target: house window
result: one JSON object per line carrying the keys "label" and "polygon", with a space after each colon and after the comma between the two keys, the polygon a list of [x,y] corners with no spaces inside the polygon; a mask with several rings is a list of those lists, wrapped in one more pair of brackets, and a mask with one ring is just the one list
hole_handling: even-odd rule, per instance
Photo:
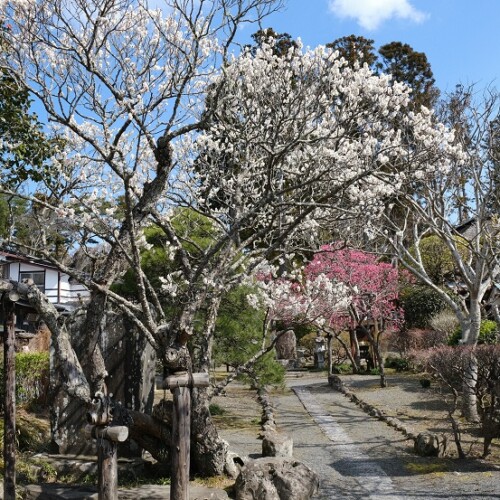
{"label": "house window", "polygon": [[32,271],[30,272],[21,272],[20,275],[20,281],[22,281],[26,279],[32,279],[34,283],[39,289],[43,294],[45,291],[45,271]]}

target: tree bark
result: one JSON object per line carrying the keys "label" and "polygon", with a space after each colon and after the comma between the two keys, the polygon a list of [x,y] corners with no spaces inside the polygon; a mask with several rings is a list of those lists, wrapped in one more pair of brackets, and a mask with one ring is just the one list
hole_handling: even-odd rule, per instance
{"label": "tree bark", "polygon": [[332,374],[333,367],[332,348],[332,336],[331,334],[327,334],[327,357],[328,371],[328,375]]}
{"label": "tree bark", "polygon": [[[472,351],[470,358],[470,362],[464,368],[463,393],[463,398],[462,411],[465,418],[471,422],[479,422],[480,420],[477,405],[477,398],[476,389],[478,377],[478,368],[477,359]],[[475,347],[478,341],[479,337],[481,321],[481,316],[480,301],[471,293],[469,311],[469,321],[462,325],[462,344]]]}
{"label": "tree bark", "polygon": [[81,334],[85,340],[87,347],[83,361],[93,393],[100,392],[106,393],[104,380],[107,375],[107,372],[101,348],[102,337],[106,335],[105,324],[106,305],[107,301],[105,294],[94,292],[86,309],[87,313],[85,319],[82,329]]}
{"label": "tree bark", "polygon": [[221,440],[210,414],[209,407],[210,398],[207,388],[194,388],[192,391],[192,427],[191,432],[192,452],[191,457],[193,468],[201,475],[206,477],[220,475],[224,474],[227,450],[227,444]]}
{"label": "tree bark", "polygon": [[[212,395],[211,388],[194,387],[191,394],[192,401],[191,440],[191,460],[193,469],[202,476],[216,476],[224,473],[228,448],[226,443],[221,439],[210,415],[209,406]],[[194,371],[208,373],[210,369],[210,360],[212,359],[213,335],[218,308],[221,300],[220,296],[214,296],[210,302],[204,322],[204,334],[199,343],[199,347],[194,356]]]}
{"label": "tree bark", "polygon": [[374,324],[375,331],[373,335],[368,328],[368,337],[372,345],[375,355],[377,361],[378,367],[380,374],[380,387],[383,388],[387,387],[387,380],[384,365],[384,361],[380,349],[380,345],[379,338],[381,334],[377,320]]}
{"label": "tree bark", "polygon": [[359,344],[356,333],[356,329],[350,329],[349,332],[351,347],[350,354],[351,362],[353,362],[353,373],[360,373],[361,369],[360,360],[360,353]]}
{"label": "tree bark", "polygon": [[3,496],[5,500],[15,500],[16,496],[15,492],[16,484],[16,425],[15,421],[16,413],[16,404],[15,399],[16,395],[15,372],[15,324],[16,318],[14,310],[14,304],[5,298],[4,303],[4,378],[4,445],[3,449],[4,465],[4,494]]}
{"label": "tree bark", "polygon": [[477,405],[477,396],[476,391],[478,376],[478,366],[477,359],[473,351],[471,353],[470,360],[464,368],[463,393],[463,407],[462,409],[464,417],[470,422],[479,422],[480,420]]}

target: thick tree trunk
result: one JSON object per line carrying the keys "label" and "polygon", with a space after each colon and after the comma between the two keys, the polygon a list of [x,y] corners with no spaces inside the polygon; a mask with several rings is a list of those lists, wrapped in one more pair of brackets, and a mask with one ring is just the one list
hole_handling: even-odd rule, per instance
{"label": "thick tree trunk", "polygon": [[[196,387],[192,391],[191,451],[191,461],[193,469],[202,476],[209,476],[220,475],[224,473],[228,448],[226,442],[221,439],[210,415],[209,406],[212,395],[211,388]],[[209,373],[210,365],[212,359],[213,333],[221,297],[213,297],[207,310],[204,326],[205,333],[199,343],[193,359],[194,371]]]}
{"label": "thick tree trunk", "polygon": [[[464,368],[463,391],[463,398],[462,411],[465,418],[471,422],[479,422],[480,420],[477,405],[477,396],[476,391],[478,375],[478,369],[477,360],[473,352],[471,354],[470,361]],[[481,319],[481,313],[479,300],[476,297],[470,296],[469,321],[461,325],[462,329],[462,344],[469,346],[475,347],[479,338]]]}
{"label": "thick tree trunk", "polygon": [[211,417],[209,409],[209,404],[210,400],[209,391],[205,388],[194,388],[192,391],[192,411],[191,434],[191,459],[193,469],[199,474],[206,477],[220,475],[224,473],[227,452],[228,450],[226,442],[220,439],[219,435]]}
{"label": "thick tree trunk", "polygon": [[463,409],[462,409],[464,417],[470,422],[479,422],[480,420],[477,405],[477,395],[476,391],[478,375],[478,366],[477,359],[474,353],[472,351],[468,364],[464,368],[463,391]]}
{"label": "thick tree trunk", "polygon": [[107,298],[104,294],[93,292],[89,303],[86,309],[87,312],[81,333],[82,337],[85,338],[87,348],[84,357],[84,367],[88,374],[88,379],[92,387],[93,393],[98,392],[106,392],[104,382],[107,372],[101,348],[101,343],[106,341],[107,334],[105,324]]}
{"label": "thick tree trunk", "polygon": [[380,387],[384,389],[388,385],[386,376],[385,371],[383,358],[380,351],[380,347],[378,343],[377,342],[374,348],[375,354],[377,361],[380,374]]}
{"label": "thick tree trunk", "polygon": [[368,336],[370,340],[374,352],[378,367],[380,375],[380,385],[382,389],[388,386],[384,366],[384,362],[380,348],[380,344],[379,339],[381,334],[378,323],[375,320],[375,331],[373,336],[368,330]]}
{"label": "thick tree trunk", "polygon": [[328,375],[332,374],[333,367],[332,346],[332,336],[331,334],[327,334],[327,357],[328,371]]}

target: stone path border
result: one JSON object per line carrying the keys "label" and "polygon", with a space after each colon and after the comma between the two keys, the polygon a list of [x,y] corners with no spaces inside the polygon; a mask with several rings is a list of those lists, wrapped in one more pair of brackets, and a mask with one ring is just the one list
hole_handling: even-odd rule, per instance
{"label": "stone path border", "polygon": [[276,431],[277,429],[274,414],[274,409],[268,392],[264,386],[258,390],[257,394],[257,398],[259,403],[262,407],[261,428],[262,432],[271,431]]}
{"label": "stone path border", "polygon": [[349,388],[341,379],[338,375],[329,375],[328,379],[328,383],[331,387],[345,395],[348,399],[356,404],[367,414],[384,422],[398,431],[414,442],[414,448],[417,453],[424,456],[441,456],[445,454],[447,442],[446,437],[442,434],[424,433],[416,434],[411,428],[406,426],[402,421],[394,417],[389,416],[382,410],[373,405],[367,403],[354,393]]}

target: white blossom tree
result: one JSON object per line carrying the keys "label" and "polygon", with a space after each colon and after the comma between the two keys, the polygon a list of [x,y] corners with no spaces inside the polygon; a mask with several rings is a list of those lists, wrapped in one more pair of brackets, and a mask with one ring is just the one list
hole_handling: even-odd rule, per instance
{"label": "white blossom tree", "polygon": [[[498,176],[499,144],[498,122],[500,101],[498,93],[491,90],[479,101],[472,90],[460,87],[444,104],[441,116],[454,130],[456,144],[460,144],[463,152],[462,159],[447,172],[439,172],[431,179],[423,180],[424,174],[417,170],[412,190],[400,193],[392,211],[388,211],[381,233],[391,247],[399,262],[415,275],[419,281],[435,290],[457,317],[462,331],[461,344],[475,346],[478,341],[481,321],[486,309],[490,309],[498,322],[498,305],[495,301],[495,285],[500,275],[499,257],[500,239]],[[434,280],[422,244],[429,235],[439,240],[453,270],[453,278],[444,286]],[[469,418],[478,419],[474,391],[477,368],[471,362],[465,390],[466,399],[465,411]]]}
{"label": "white blossom tree", "polygon": [[[32,249],[89,287],[92,293],[82,334],[86,339],[88,373],[83,373],[72,351],[63,325],[49,320],[58,353],[68,374],[68,391],[87,402],[96,391],[105,389],[106,370],[98,342],[105,307],[110,303],[127,315],[153,346],[168,369],[175,370],[181,357],[191,370],[186,341],[195,335],[197,348],[192,360],[194,371],[209,370],[215,320],[223,292],[247,278],[262,263],[313,246],[325,223],[360,212],[381,215],[380,199],[393,194],[416,174],[422,179],[448,171],[456,148],[452,144],[453,136],[429,114],[408,114],[409,91],[404,85],[390,82],[390,76],[374,76],[367,67],[351,68],[330,49],[304,50],[298,43],[284,56],[277,56],[269,44],[234,56],[231,49],[239,25],[257,20],[280,4],[271,0],[167,0],[162,8],[150,9],[146,0],[21,0],[1,2],[2,14],[12,27],[7,36],[13,52],[1,63],[23,80],[42,105],[55,132],[65,141],[54,161],[58,174],[35,186],[32,182],[16,193],[43,208],[37,214],[54,214],[73,231],[71,248],[92,263],[80,272],[44,249],[44,224],[40,224],[43,245]],[[220,474],[226,450],[209,418],[207,390],[193,390],[193,450],[199,471]],[[173,271],[162,277],[162,289],[155,288],[141,269],[141,248],[145,246],[144,229],[152,224],[164,231]],[[213,230],[207,245],[200,246],[174,223],[180,207],[197,214],[192,223],[208,219]],[[131,301],[111,291],[111,286],[128,267],[135,270],[139,300]],[[403,137],[409,130],[413,136],[412,148]],[[1,185],[2,192],[9,194],[9,186]],[[56,314],[41,306],[45,315]]]}

